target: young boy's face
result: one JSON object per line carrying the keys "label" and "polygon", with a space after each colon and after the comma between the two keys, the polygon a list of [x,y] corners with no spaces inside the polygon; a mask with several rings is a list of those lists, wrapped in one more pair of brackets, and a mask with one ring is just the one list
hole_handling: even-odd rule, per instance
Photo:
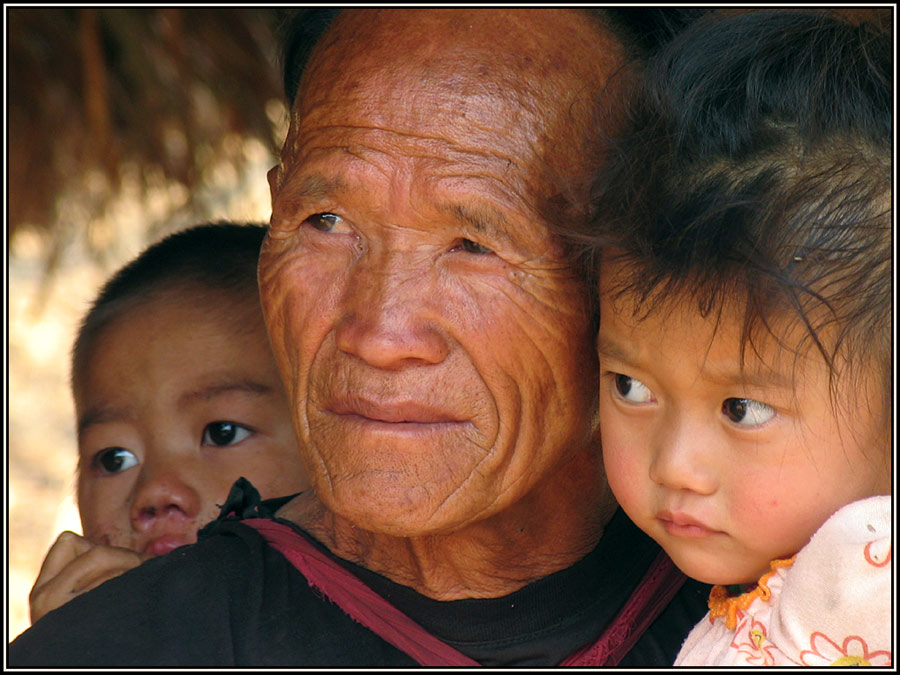
{"label": "young boy's face", "polygon": [[[198,529],[216,517],[234,481],[244,475],[265,498],[291,494],[308,487],[282,386],[268,344],[260,313],[254,316],[244,305],[223,293],[217,301],[189,292],[181,297],[167,295],[127,310],[101,332],[75,393],[80,458],[78,501],[85,537],[95,542],[128,548],[152,555],[163,554],[180,545],[196,541]],[[231,306],[239,317],[259,317],[242,321],[224,316]]]}
{"label": "young boy's face", "polygon": [[[771,339],[747,348],[744,370],[739,367],[740,321],[733,313],[703,318],[691,299],[673,299],[643,321],[633,319],[629,296],[622,305],[602,296],[598,346],[601,378],[599,406],[603,453],[607,476],[618,501],[635,523],[661,544],[676,564],[688,575],[708,583],[730,584],[757,581],[773,559],[789,557],[801,549],[828,516],[845,504],[869,496],[890,493],[889,430],[882,414],[883,393],[873,386],[863,391],[839,382],[837,413],[829,395],[828,367],[816,351],[797,357],[790,348],[800,343],[800,328],[786,324],[782,338],[788,350]],[[601,275],[601,294],[618,277],[617,264],[607,264]]]}

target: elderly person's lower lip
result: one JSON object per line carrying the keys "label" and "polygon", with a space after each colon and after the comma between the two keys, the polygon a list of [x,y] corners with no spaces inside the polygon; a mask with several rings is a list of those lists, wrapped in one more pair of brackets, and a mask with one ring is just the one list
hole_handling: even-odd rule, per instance
{"label": "elderly person's lower lip", "polygon": [[387,421],[368,417],[356,414],[337,414],[331,413],[341,421],[365,431],[392,433],[421,433],[426,432],[430,433],[443,431],[458,430],[461,425],[467,424],[466,422],[456,421],[431,422],[411,420],[393,421]]}
{"label": "elderly person's lower lip", "polygon": [[394,425],[431,425],[454,424],[465,421],[457,416],[438,407],[430,406],[415,402],[399,402],[386,404],[355,397],[344,400],[334,400],[324,407],[324,412],[343,418],[349,421],[354,419],[363,422],[380,423]]}

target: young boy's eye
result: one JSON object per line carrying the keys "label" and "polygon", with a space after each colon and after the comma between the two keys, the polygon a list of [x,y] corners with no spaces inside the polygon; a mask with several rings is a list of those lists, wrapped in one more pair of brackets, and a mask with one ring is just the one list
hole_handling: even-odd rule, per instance
{"label": "young boy's eye", "polygon": [[124,448],[118,447],[111,447],[100,451],[94,456],[94,463],[103,473],[114,474],[119,473],[139,464],[137,457],[130,451]]}
{"label": "young boy's eye", "polygon": [[615,386],[618,393],[622,398],[631,403],[648,403],[654,400],[652,392],[647,386],[637,379],[621,374],[615,374]]}
{"label": "young boy's eye", "polygon": [[730,398],[723,401],[722,412],[727,418],[734,423],[743,426],[757,426],[763,424],[775,416],[775,410],[766,404],[750,399]]}
{"label": "young boy's eye", "polygon": [[217,421],[207,425],[204,430],[202,440],[202,445],[225,446],[241,442],[252,434],[252,430],[233,422],[225,421]]}

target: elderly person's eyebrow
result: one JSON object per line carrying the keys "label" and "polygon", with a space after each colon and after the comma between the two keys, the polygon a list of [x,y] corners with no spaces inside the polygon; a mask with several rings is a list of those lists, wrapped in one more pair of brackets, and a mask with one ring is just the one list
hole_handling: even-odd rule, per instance
{"label": "elderly person's eyebrow", "polygon": [[296,187],[291,188],[293,198],[322,198],[330,195],[338,191],[347,189],[347,183],[341,177],[329,178],[317,173],[306,176]]}
{"label": "elderly person's eyebrow", "polygon": [[512,243],[513,239],[510,234],[510,226],[503,213],[484,204],[469,206],[456,203],[439,204],[439,208],[456,219],[463,222],[472,227],[476,233],[485,235],[490,238],[496,238],[508,243]]}
{"label": "elderly person's eyebrow", "polygon": [[[472,205],[465,205],[457,203],[444,203],[439,205],[439,209],[456,219],[472,227],[476,233],[501,240],[507,243],[512,243],[507,219],[501,211],[484,204]],[[303,178],[296,187],[292,188],[292,198],[296,199],[300,198],[317,199],[327,197],[340,191],[349,189],[347,182],[341,177],[330,178],[318,173],[314,173]]]}

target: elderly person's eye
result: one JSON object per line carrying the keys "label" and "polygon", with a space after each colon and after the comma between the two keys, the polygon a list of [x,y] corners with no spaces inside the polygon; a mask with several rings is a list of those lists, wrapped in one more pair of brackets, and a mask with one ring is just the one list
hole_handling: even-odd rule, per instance
{"label": "elderly person's eye", "polygon": [[469,239],[462,239],[458,245],[456,246],[454,250],[461,250],[470,253],[481,255],[493,254],[493,250],[488,248]]}
{"label": "elderly person's eye", "polygon": [[316,229],[323,232],[331,232],[344,220],[339,216],[332,213],[317,213],[307,218],[304,222],[309,224]]}

